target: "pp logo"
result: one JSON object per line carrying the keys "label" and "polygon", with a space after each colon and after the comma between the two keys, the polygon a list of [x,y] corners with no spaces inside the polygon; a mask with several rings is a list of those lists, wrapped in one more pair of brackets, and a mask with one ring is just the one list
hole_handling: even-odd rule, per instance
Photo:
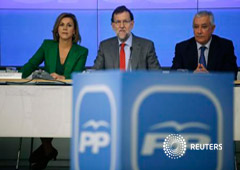
{"label": "pp logo", "polygon": [[[149,132],[145,135],[142,149],[141,154],[145,156],[149,156],[153,155],[157,148],[158,149],[162,149],[165,141],[166,151],[175,154],[178,150],[181,143],[180,141],[181,141],[185,142],[183,146],[185,146],[185,151],[187,149],[186,148],[190,148],[190,145],[186,145],[186,143],[192,143],[192,141],[196,141],[196,143],[204,144],[205,143],[210,143],[211,139],[208,135],[200,133],[185,133],[183,134],[184,138],[180,138],[183,136],[172,135],[174,136],[169,136],[169,133],[157,132]],[[167,121],[169,122],[158,123],[154,125],[153,124],[150,128],[151,131],[158,130],[164,128],[174,128],[177,132],[190,128],[197,128],[203,130],[209,130],[209,126],[205,124],[198,122],[189,122],[182,124],[177,123],[179,122],[171,121]],[[175,159],[177,158],[174,155]]]}
{"label": "pp logo", "polygon": [[[109,133],[108,133],[104,131],[95,131],[97,132],[89,131],[82,131],[81,135],[80,136],[80,146],[79,151],[82,153],[84,153],[88,147],[91,148],[91,152],[94,154],[98,154],[100,149],[108,146],[110,142],[110,138]],[[105,128],[109,128],[109,123],[105,121],[100,121],[90,120],[83,125],[83,128],[87,128],[91,127],[95,130],[99,129],[101,127]]]}
{"label": "pp logo", "polygon": [[186,144],[185,140],[181,135],[175,134],[171,134],[167,136],[164,141],[163,145],[163,149],[165,153],[168,157],[172,159],[176,159],[180,158],[185,154],[186,150]]}

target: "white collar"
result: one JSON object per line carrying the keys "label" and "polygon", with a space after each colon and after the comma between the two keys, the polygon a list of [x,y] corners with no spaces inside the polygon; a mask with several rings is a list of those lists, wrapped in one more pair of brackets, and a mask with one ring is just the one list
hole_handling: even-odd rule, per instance
{"label": "white collar", "polygon": [[197,45],[197,49],[199,49],[203,46],[205,46],[208,50],[210,48],[210,44],[212,40],[212,36],[209,41],[205,44],[201,44],[197,42],[196,41]]}
{"label": "white collar", "polygon": [[[127,46],[131,47],[132,45],[132,33],[130,33],[130,35],[128,39],[124,42]],[[122,43],[118,38],[119,45],[123,44]]]}

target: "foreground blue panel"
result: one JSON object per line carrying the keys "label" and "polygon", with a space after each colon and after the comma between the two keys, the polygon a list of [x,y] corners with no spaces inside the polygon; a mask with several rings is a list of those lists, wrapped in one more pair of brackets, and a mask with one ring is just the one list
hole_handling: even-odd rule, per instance
{"label": "foreground blue panel", "polygon": [[201,170],[226,169],[233,169],[233,75],[227,74],[178,74],[180,73],[163,74],[159,72],[138,72],[132,73],[110,72],[98,72],[89,74],[74,74],[73,101],[73,124],[71,152],[71,169],[76,170],[80,169],[87,170],[94,169],[127,170],[131,169],[135,170],[172,169],[180,169],[184,170],[189,169]]}

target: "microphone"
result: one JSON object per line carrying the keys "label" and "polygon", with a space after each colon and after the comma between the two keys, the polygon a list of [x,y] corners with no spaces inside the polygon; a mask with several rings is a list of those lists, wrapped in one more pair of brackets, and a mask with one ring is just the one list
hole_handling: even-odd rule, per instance
{"label": "microphone", "polygon": [[130,54],[128,64],[127,71],[131,72],[132,70],[132,45],[130,48]]}

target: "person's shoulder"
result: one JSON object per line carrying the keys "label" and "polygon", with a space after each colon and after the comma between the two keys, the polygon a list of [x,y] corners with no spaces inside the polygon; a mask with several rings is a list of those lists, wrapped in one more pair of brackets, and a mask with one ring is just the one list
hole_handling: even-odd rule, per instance
{"label": "person's shoulder", "polygon": [[133,40],[134,38],[136,42],[143,43],[153,43],[153,41],[149,39],[141,37],[134,35],[133,36]]}
{"label": "person's shoulder", "polygon": [[58,46],[58,42],[53,40],[48,39],[44,39],[46,40],[43,40],[43,42],[41,46],[43,48],[47,50],[49,49],[56,48]]}
{"label": "person's shoulder", "polygon": [[117,37],[115,36],[116,37],[111,37],[103,40],[99,43],[101,44],[106,44],[111,43],[115,41],[117,41]]}
{"label": "person's shoulder", "polygon": [[88,55],[88,49],[87,48],[80,45],[76,43],[73,44],[74,48],[73,50],[75,51],[73,52],[79,55]]}
{"label": "person's shoulder", "polygon": [[48,45],[53,45],[58,44],[58,42],[54,40],[46,39],[43,41],[43,44]]}
{"label": "person's shoulder", "polygon": [[184,40],[182,41],[177,43],[176,46],[188,46],[190,44],[195,43],[195,38],[193,37],[190,38],[186,40]]}
{"label": "person's shoulder", "polygon": [[232,41],[228,39],[215,35],[212,35],[213,40],[222,44],[230,44],[228,43],[232,44]]}
{"label": "person's shoulder", "polygon": [[76,43],[74,43],[74,44],[78,50],[84,51],[88,51],[88,49],[87,48]]}

